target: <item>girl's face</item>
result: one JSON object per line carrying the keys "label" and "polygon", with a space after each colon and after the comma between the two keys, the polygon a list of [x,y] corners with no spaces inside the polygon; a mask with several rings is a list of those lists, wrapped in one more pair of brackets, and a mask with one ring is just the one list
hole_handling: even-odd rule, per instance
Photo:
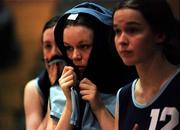
{"label": "girl's face", "polygon": [[84,26],[78,25],[76,26],[68,26],[64,29],[63,36],[64,46],[66,47],[67,55],[73,62],[76,67],[81,71],[79,72],[83,72],[86,67],[88,63],[89,57],[92,49],[93,43],[93,36],[94,38],[93,32],[92,30]]}
{"label": "girl's face", "polygon": [[44,31],[43,36],[42,43],[43,41],[43,55],[46,68],[48,69],[49,67],[48,63],[51,59],[53,57],[56,55],[62,55],[55,42],[54,35],[54,28],[52,27],[53,28],[49,28]]}
{"label": "girl's face", "polygon": [[153,33],[149,25],[145,19],[143,17],[139,11],[132,9],[127,8],[123,8],[116,11],[113,18],[113,23],[115,34],[115,39],[114,37],[115,43],[115,45],[118,52],[123,61],[126,65],[135,65],[144,62],[146,62],[151,59],[157,50],[156,43],[158,42],[157,40],[157,36],[153,34]]}

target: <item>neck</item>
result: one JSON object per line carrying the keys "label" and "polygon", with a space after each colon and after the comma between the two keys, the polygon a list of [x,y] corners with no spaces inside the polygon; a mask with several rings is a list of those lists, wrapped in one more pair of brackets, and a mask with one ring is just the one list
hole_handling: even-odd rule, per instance
{"label": "neck", "polygon": [[166,60],[161,58],[157,59],[154,59],[156,60],[149,62],[145,64],[141,64],[136,66],[137,71],[140,79],[141,85],[144,88],[146,88],[146,85],[149,90],[151,85],[151,89],[153,87],[157,88],[160,87],[163,82],[168,79],[168,77],[172,75],[177,69],[177,66],[174,65],[170,63]]}
{"label": "neck", "polygon": [[160,56],[157,56],[152,59],[148,59],[148,62],[141,64],[136,65],[136,67],[139,77],[139,79],[136,84],[135,93],[135,97],[137,101],[141,103],[145,103],[151,100],[159,91],[163,85],[167,80],[170,76],[176,72],[178,67],[170,63],[164,58]]}

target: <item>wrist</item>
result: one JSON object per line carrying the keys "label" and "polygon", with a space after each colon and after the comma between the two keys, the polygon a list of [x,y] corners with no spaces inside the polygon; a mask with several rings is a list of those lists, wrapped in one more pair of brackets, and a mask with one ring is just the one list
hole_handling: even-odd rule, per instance
{"label": "wrist", "polygon": [[72,109],[72,101],[71,100],[67,100],[65,106],[66,111],[70,111],[71,113]]}
{"label": "wrist", "polygon": [[94,114],[95,113],[99,113],[103,111],[105,109],[106,109],[103,103],[101,102],[98,103],[98,104],[93,107],[91,105],[91,108]]}

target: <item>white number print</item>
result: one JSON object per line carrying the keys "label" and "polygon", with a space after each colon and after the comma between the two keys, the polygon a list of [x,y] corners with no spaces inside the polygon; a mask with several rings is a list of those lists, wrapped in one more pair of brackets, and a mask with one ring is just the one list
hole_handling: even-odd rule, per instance
{"label": "white number print", "polygon": [[[175,128],[179,123],[179,113],[177,109],[173,107],[165,107],[161,113],[160,118],[159,122],[160,121],[164,121],[166,120],[166,116],[168,115],[171,116],[171,120],[162,128],[159,130],[173,130],[173,128]],[[150,118],[151,116],[151,121],[150,125],[149,130],[156,130],[156,127],[158,122],[158,118],[160,113],[160,109],[152,109],[151,111]]]}

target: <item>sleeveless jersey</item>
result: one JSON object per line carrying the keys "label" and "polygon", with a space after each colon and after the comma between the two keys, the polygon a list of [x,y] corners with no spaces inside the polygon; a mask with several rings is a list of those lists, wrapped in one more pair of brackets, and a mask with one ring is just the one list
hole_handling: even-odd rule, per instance
{"label": "sleeveless jersey", "polygon": [[38,75],[37,82],[37,87],[38,91],[42,97],[43,99],[44,104],[43,107],[43,115],[45,115],[47,111],[47,108],[49,96],[49,90],[51,86],[49,79],[48,74],[46,70],[44,70],[44,72],[43,70],[39,76]]}
{"label": "sleeveless jersey", "polygon": [[180,110],[180,69],[178,69],[178,71],[165,82],[161,88],[161,89],[151,101],[145,104],[141,104],[137,102],[134,96],[135,85],[137,81],[138,80],[134,80],[134,82],[129,84],[121,89],[119,91],[117,95],[117,107],[119,119],[119,130],[132,130],[132,129],[136,122],[139,126],[139,130],[180,130],[179,114]]}

